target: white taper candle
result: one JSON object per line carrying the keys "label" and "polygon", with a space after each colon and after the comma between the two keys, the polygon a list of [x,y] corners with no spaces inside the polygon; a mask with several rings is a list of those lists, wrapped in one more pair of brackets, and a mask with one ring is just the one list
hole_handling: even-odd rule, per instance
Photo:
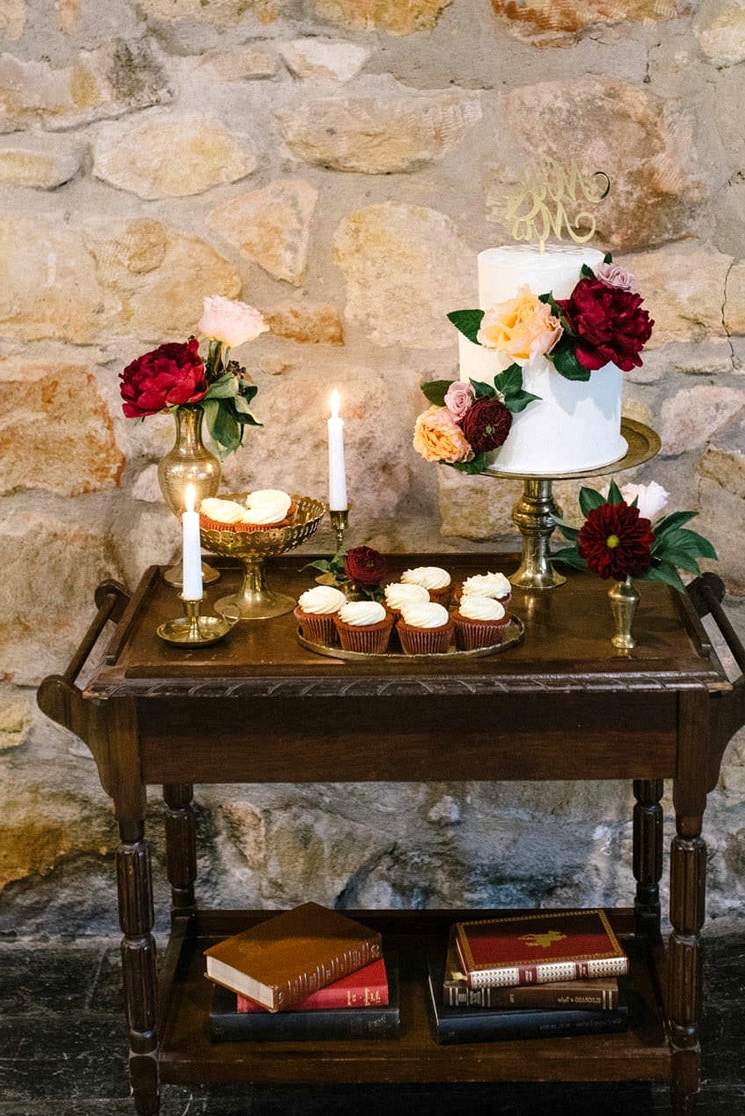
{"label": "white taper candle", "polygon": [[188,484],[185,493],[185,499],[186,509],[182,515],[183,537],[182,596],[185,600],[201,600],[203,596],[202,564],[199,519],[199,513],[194,510],[195,498],[195,489],[193,484]]}
{"label": "white taper candle", "polygon": [[331,395],[330,403],[331,407],[331,416],[328,420],[329,489],[329,510],[339,511],[347,509],[347,494],[344,449],[343,421],[339,416],[339,393],[335,388]]}

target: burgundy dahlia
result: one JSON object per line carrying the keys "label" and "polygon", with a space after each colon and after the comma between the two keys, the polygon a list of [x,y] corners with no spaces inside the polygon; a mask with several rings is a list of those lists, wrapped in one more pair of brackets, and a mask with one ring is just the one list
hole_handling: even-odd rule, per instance
{"label": "burgundy dahlia", "polygon": [[649,569],[652,561],[651,548],[656,540],[649,520],[640,516],[638,508],[622,502],[614,505],[603,504],[591,510],[578,534],[578,547],[580,556],[585,560],[588,569],[604,579],[624,580],[628,577],[639,577]]}
{"label": "burgundy dahlia", "polygon": [[208,389],[204,366],[199,353],[199,343],[194,337],[185,343],[176,342],[163,344],[156,349],[141,356],[129,364],[120,375],[120,390],[123,401],[122,408],[126,418],[140,418],[160,412],[169,407],[198,402],[204,397]]}
{"label": "burgundy dahlia", "polygon": [[344,569],[348,578],[362,587],[370,588],[378,585],[387,574],[388,570],[387,560],[380,552],[367,546],[363,545],[349,549],[344,559]]}
{"label": "burgundy dahlia", "polygon": [[510,431],[512,420],[512,414],[500,400],[494,397],[485,397],[475,401],[462,418],[459,424],[467,440],[476,454],[496,449],[504,443]]}
{"label": "burgundy dahlia", "polygon": [[573,336],[577,361],[588,370],[598,369],[609,363],[614,363],[625,372],[642,365],[639,354],[651,335],[654,322],[643,308],[641,296],[628,290],[612,286],[595,278],[586,277],[579,281],[568,299],[556,301]]}

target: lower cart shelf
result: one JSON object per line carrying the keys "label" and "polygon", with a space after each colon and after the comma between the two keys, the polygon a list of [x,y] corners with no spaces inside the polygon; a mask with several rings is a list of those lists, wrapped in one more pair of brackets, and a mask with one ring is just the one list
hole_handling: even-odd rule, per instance
{"label": "lower cart shelf", "polygon": [[[609,919],[631,960],[631,971],[626,981],[631,1007],[630,1027],[624,1033],[441,1046],[434,1040],[427,1002],[427,958],[443,958],[450,925],[460,918],[474,917],[474,912],[453,910],[405,912],[357,911],[347,913],[380,930],[386,947],[398,953],[400,990],[400,1029],[397,1038],[352,1041],[210,1042],[207,1026],[213,986],[204,975],[203,949],[269,915],[267,911],[198,912],[192,915],[177,915],[161,971],[159,1074],[161,1082],[176,1084],[221,1082],[246,1084],[432,1082],[670,1080],[672,1060],[662,1009],[661,994],[664,959],[662,944],[634,936],[632,910],[608,910]],[[478,911],[478,917],[492,917],[506,912]]]}

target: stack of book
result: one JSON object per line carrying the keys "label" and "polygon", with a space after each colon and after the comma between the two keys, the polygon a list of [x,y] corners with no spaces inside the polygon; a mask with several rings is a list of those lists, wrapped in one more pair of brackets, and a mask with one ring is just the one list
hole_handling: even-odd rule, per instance
{"label": "stack of book", "polygon": [[205,950],[207,976],[215,983],[208,1030],[213,1041],[311,1039],[338,1039],[391,1037],[397,1033],[399,1018],[397,967],[395,955],[383,956],[381,934],[337,911],[310,902],[270,918]]}
{"label": "stack of book", "polygon": [[628,1028],[629,1008],[617,980],[628,972],[628,959],[602,910],[548,912],[454,923],[444,962],[430,962],[428,976],[430,1003],[437,1041],[442,1044],[552,1037],[620,1031]]}

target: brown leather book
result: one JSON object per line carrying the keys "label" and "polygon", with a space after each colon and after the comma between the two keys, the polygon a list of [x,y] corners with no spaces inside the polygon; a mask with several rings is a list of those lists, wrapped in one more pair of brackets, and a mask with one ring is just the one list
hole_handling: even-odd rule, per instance
{"label": "brown leather book", "polygon": [[285,1011],[300,1004],[314,992],[382,956],[382,941],[379,933],[337,911],[310,902],[274,916],[205,950],[208,977],[232,991],[249,997],[272,1011]]}

